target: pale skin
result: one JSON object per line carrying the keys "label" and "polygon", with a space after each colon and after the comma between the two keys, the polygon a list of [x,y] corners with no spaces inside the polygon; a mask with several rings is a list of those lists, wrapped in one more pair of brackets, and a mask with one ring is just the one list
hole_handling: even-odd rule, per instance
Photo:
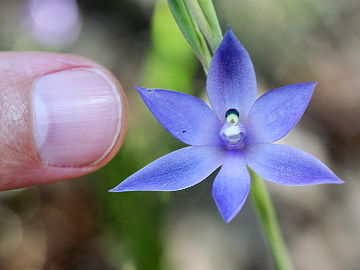
{"label": "pale skin", "polygon": [[[97,63],[85,58],[73,55],[32,52],[0,52],[0,190],[5,190],[53,182],[60,180],[74,178],[94,172],[109,162],[120,148],[125,135],[127,114],[126,99],[122,87],[117,79],[108,71]],[[118,92],[120,97],[119,102],[122,110],[118,132],[111,146],[100,159],[94,163],[72,166],[52,166],[43,162],[39,156],[34,140],[32,121],[31,91],[35,80],[44,75],[79,68],[98,70],[104,74]]]}

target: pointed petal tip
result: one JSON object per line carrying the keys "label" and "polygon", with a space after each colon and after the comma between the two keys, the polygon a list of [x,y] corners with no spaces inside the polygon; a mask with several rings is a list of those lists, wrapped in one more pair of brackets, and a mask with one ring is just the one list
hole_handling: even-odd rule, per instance
{"label": "pointed petal tip", "polygon": [[221,210],[220,206],[216,203],[219,211],[225,223],[230,223],[240,212],[243,208],[246,201],[246,198],[245,200],[242,204],[237,210],[232,212],[233,213],[226,212]]}
{"label": "pointed petal tip", "polygon": [[221,206],[217,200],[215,200],[215,203],[217,207],[218,211],[220,214],[222,218],[225,223],[230,223],[233,219],[238,213],[239,211],[238,212],[234,212],[231,214],[227,211],[221,207]]}
{"label": "pointed petal tip", "polygon": [[131,189],[131,185],[128,185],[125,181],[126,179],[119,184],[113,188],[107,191],[110,192],[119,192],[134,191]]}
{"label": "pointed petal tip", "polygon": [[298,86],[307,86],[315,88],[319,82],[304,82],[302,83],[298,83],[290,85],[285,86],[285,87]]}
{"label": "pointed petal tip", "polygon": [[138,91],[140,95],[143,95],[147,93],[147,92],[151,92],[151,89],[142,87],[133,86],[133,88],[134,88]]}
{"label": "pointed petal tip", "polygon": [[110,192],[120,192],[125,191],[120,189],[122,188],[118,188],[120,187],[118,186],[115,187],[107,191]]}
{"label": "pointed petal tip", "polygon": [[346,182],[341,179],[333,172],[328,168],[328,169],[330,173],[330,176],[329,174],[328,178],[319,179],[319,183],[317,184],[345,184]]}
{"label": "pointed petal tip", "polygon": [[308,87],[310,91],[309,92],[313,93],[314,89],[315,89],[319,82],[305,82],[303,83],[293,84],[296,85],[304,87]]}
{"label": "pointed petal tip", "polygon": [[241,44],[237,37],[233,31],[232,28],[229,27],[226,31],[224,35],[222,43],[228,42],[230,39],[232,42],[236,41],[234,42],[239,42]]}
{"label": "pointed petal tip", "polygon": [[316,87],[319,82],[307,82],[302,84],[307,84],[312,86],[315,87]]}
{"label": "pointed petal tip", "polygon": [[[334,178],[323,179],[319,179],[319,182],[318,183],[314,183],[315,185],[318,184],[345,184],[346,182],[336,176],[332,177]],[[308,185],[306,182],[302,185]],[[299,184],[301,185],[303,184]]]}
{"label": "pointed petal tip", "polygon": [[224,222],[228,224],[229,223],[234,219],[237,214],[238,213],[229,216],[223,215],[224,214],[220,212],[222,217],[224,221]]}
{"label": "pointed petal tip", "polygon": [[334,178],[332,182],[329,183],[332,184],[345,184],[346,182],[339,178],[335,178],[335,180]]}
{"label": "pointed petal tip", "polygon": [[221,216],[225,223],[230,223],[240,212],[243,208],[245,204],[247,196],[246,196],[245,200],[242,203],[235,211],[232,211],[230,212],[225,209],[216,201],[216,205]]}
{"label": "pointed petal tip", "polygon": [[136,89],[138,93],[141,97],[146,104],[147,99],[148,101],[150,97],[150,94],[155,93],[153,92],[157,90],[157,89],[141,87],[135,87],[137,86],[133,87]]}
{"label": "pointed petal tip", "polygon": [[[312,183],[311,185],[329,184],[345,184],[346,182],[338,178],[331,178],[324,180],[325,179],[320,179],[317,181]],[[296,185],[301,186],[305,186],[310,184],[306,181],[302,182],[301,181]],[[285,184],[281,183],[284,185],[293,185],[295,184]]]}
{"label": "pointed petal tip", "polygon": [[234,35],[234,33],[231,27],[229,25],[227,28],[224,36],[229,35]]}

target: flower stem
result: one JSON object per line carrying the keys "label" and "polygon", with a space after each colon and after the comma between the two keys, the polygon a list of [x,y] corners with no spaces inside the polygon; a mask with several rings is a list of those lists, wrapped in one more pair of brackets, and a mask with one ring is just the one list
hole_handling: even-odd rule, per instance
{"label": "flower stem", "polygon": [[198,24],[204,36],[211,48],[213,53],[220,44],[222,39],[222,32],[211,0],[185,0],[186,5],[192,14],[194,14],[194,17]]}
{"label": "flower stem", "polygon": [[264,182],[258,175],[251,171],[252,184],[251,191],[251,196],[254,209],[263,231],[265,237],[272,255],[275,267],[278,270],[292,270],[294,269],[285,243],[279,226],[274,208],[270,197]]}
{"label": "flower stem", "polygon": [[201,32],[197,19],[187,5],[187,2],[184,0],[168,0],[168,4],[177,23],[185,38],[203,66],[205,74],[207,74],[211,59],[211,53],[206,42],[205,38]]}

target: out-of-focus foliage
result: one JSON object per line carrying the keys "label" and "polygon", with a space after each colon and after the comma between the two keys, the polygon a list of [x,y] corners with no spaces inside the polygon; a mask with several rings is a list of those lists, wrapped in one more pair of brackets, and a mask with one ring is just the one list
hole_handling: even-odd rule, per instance
{"label": "out-of-focus foliage", "polygon": [[152,21],[151,42],[149,52],[144,64],[143,74],[139,80],[140,85],[152,88],[156,88],[171,89],[171,87],[175,87],[183,92],[191,93],[192,85],[196,64],[193,54],[179,30],[169,9],[165,1],[158,1],[154,13]]}

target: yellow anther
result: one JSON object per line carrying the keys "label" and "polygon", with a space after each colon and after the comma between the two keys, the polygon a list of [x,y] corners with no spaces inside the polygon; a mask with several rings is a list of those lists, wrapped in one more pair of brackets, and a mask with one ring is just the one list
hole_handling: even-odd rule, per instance
{"label": "yellow anther", "polygon": [[230,114],[226,117],[226,121],[231,125],[234,125],[238,123],[239,119],[238,115],[234,114]]}

